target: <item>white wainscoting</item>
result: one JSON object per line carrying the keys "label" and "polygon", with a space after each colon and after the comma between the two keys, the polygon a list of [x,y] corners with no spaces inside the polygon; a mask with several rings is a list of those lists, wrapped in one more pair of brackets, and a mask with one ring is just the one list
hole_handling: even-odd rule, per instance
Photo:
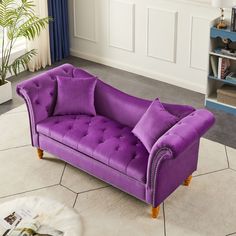
{"label": "white wainscoting", "polygon": [[[96,12],[95,1],[97,0],[73,0],[73,11],[74,31],[74,37],[91,41],[96,42]],[[70,16],[73,14],[69,14]]]}
{"label": "white wainscoting", "polygon": [[70,0],[69,5],[70,15],[69,13],[71,46],[71,54],[80,57],[125,70],[143,75],[152,78],[192,90],[205,93],[206,89],[207,76],[209,35],[209,23],[220,14],[218,9],[212,8],[208,1],[187,0],[111,0]]}
{"label": "white wainscoting", "polygon": [[204,18],[195,16],[191,16],[191,31],[190,52],[190,67],[193,68],[201,70],[206,71],[208,66],[208,54],[206,53],[201,53],[204,52],[208,52],[209,48],[209,41],[210,27],[211,19]]}
{"label": "white wainscoting", "polygon": [[178,17],[178,12],[161,9],[153,8],[148,8],[147,17],[148,17],[147,24],[147,55],[159,59],[175,63],[176,59],[177,27]]}
{"label": "white wainscoting", "polygon": [[114,47],[133,52],[134,50],[134,39],[135,27],[134,23],[135,21],[134,16],[135,18],[134,11],[134,4],[118,0],[110,0],[109,3],[109,36],[109,46]]}

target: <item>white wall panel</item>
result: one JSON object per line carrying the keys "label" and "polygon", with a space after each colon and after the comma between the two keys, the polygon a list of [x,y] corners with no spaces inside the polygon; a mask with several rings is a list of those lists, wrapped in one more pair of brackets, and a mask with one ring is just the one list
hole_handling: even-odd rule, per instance
{"label": "white wall panel", "polygon": [[154,8],[148,8],[147,32],[147,52],[148,56],[168,61],[175,62],[176,58],[177,33],[178,17],[178,13],[173,11],[166,10]]}
{"label": "white wall panel", "polygon": [[193,16],[192,18],[191,16],[191,30],[190,51],[190,67],[196,69],[205,71],[207,70],[208,62],[208,53],[205,53],[209,51],[209,39],[210,31],[209,33],[210,27],[210,20],[206,18],[198,17]]}
{"label": "white wall panel", "polygon": [[109,46],[110,46],[130,51],[134,51],[134,21],[135,7],[133,3],[131,3],[123,1],[115,0],[110,0],[109,11]]}
{"label": "white wall panel", "polygon": [[96,42],[96,19],[95,4],[95,0],[73,0],[74,20],[74,36],[83,39]]}
{"label": "white wall panel", "polygon": [[[209,33],[209,21],[215,19],[219,14],[218,9],[212,7],[207,3],[199,3],[206,0],[96,0],[69,0],[69,6],[70,36],[71,54],[83,58],[125,70],[199,92],[206,93],[207,76]],[[226,18],[230,17],[230,11],[226,11]]]}

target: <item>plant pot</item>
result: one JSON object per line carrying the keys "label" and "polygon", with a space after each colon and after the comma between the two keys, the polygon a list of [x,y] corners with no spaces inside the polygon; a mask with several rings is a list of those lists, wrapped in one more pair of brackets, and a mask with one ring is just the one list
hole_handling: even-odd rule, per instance
{"label": "plant pot", "polygon": [[0,86],[0,104],[1,104],[12,99],[12,91],[11,82],[10,82],[6,80],[6,83],[5,84]]}

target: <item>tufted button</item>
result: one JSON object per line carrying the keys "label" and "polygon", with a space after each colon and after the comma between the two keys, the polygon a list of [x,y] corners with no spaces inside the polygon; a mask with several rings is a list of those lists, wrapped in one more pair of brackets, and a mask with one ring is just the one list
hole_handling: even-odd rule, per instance
{"label": "tufted button", "polygon": [[181,125],[182,123],[183,122],[178,122],[178,125]]}
{"label": "tufted button", "polygon": [[167,136],[171,133],[166,133],[165,136]]}
{"label": "tufted button", "polygon": [[[100,158],[101,154],[103,158],[97,160],[108,164],[112,168],[116,169],[121,172],[145,183],[148,159],[149,154],[141,142],[131,133],[132,129],[126,126],[126,130],[116,128],[123,125],[111,120],[108,120],[109,123],[103,124],[106,119],[105,117],[99,115],[92,117],[85,115],[70,115],[66,116],[52,116],[36,125],[39,132],[49,137],[56,137],[59,133],[67,136],[63,140],[64,144],[77,150],[86,154],[87,155],[98,152],[99,156],[95,154],[93,158]],[[42,103],[42,98],[36,96],[33,101],[38,100]],[[45,106],[35,106],[41,110],[45,110]],[[85,122],[89,122],[93,125],[90,128]],[[51,89],[46,92],[46,94],[49,98],[49,92],[53,90]],[[119,159],[119,165],[117,165],[117,159]],[[171,136],[174,132],[170,132]],[[126,157],[124,157],[124,153],[126,153]],[[136,169],[137,165],[140,167]],[[55,96],[56,92],[54,92]]]}
{"label": "tufted button", "polygon": [[34,82],[34,83],[36,87],[40,87],[38,83],[39,82]]}
{"label": "tufted button", "polygon": [[56,77],[54,76],[50,76],[50,79],[54,81],[55,79],[56,81]]}
{"label": "tufted button", "polygon": [[140,143],[137,141],[136,140],[135,146],[138,147],[140,146]]}
{"label": "tufted button", "polygon": [[52,97],[53,97],[54,93],[52,91],[48,94]]}
{"label": "tufted button", "polygon": [[68,130],[71,130],[72,128],[72,126],[70,126],[69,125]]}
{"label": "tufted button", "polygon": [[132,159],[135,159],[137,155],[137,153],[135,153],[132,155]]}
{"label": "tufted button", "polygon": [[104,140],[102,138],[100,141],[99,139],[99,144],[104,143]]}
{"label": "tufted button", "polygon": [[35,104],[37,105],[41,105],[40,104],[39,100],[35,100]]}

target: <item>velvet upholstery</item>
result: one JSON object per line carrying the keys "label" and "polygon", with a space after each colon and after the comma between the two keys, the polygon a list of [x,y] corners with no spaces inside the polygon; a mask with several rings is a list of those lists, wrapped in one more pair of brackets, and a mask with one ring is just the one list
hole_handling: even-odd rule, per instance
{"label": "velvet upholstery", "polygon": [[135,136],[137,136],[149,152],[151,151],[152,147],[156,141],[157,140],[178,121],[178,118],[173,115],[166,110],[163,106],[158,99],[157,99],[153,101],[149,107],[135,126],[132,132]]}
{"label": "velvet upholstery", "polygon": [[55,155],[69,163],[146,202],[156,207],[178,187],[197,167],[199,144],[201,136],[214,124],[214,117],[210,112],[204,109],[195,110],[193,107],[181,105],[163,103],[164,108],[180,120],[156,141],[149,154],[141,143],[131,132],[150,105],[151,101],[134,97],[116,89],[98,79],[94,96],[97,115],[93,117],[86,115],[53,116],[57,94],[56,77],[61,76],[83,77],[94,76],[87,72],[66,64],[41,74],[32,79],[20,83],[17,87],[18,94],[23,97],[27,105],[29,115],[32,145]]}
{"label": "velvet upholstery", "polygon": [[96,115],[96,112],[94,104],[94,92],[96,84],[96,77],[82,78],[77,78],[61,76],[57,76],[57,97],[56,104],[54,110],[53,115],[74,115],[83,114],[92,115]]}
{"label": "velvet upholstery", "polygon": [[128,127],[120,124],[105,117],[97,115],[95,117],[83,115],[73,116],[53,116],[37,124],[37,131],[42,134],[68,146],[109,166],[127,175],[144,183],[146,180],[146,174],[148,159],[148,153],[140,141],[131,133],[131,129]]}

